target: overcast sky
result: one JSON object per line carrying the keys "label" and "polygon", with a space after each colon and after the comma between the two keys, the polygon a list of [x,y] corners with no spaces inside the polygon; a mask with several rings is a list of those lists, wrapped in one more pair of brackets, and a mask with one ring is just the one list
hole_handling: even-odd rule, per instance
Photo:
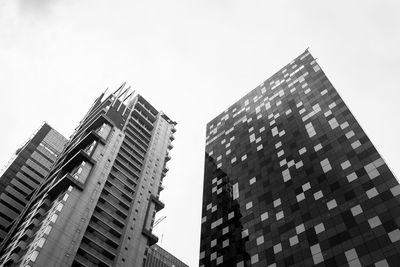
{"label": "overcast sky", "polygon": [[166,219],[155,228],[163,247],[191,266],[198,266],[205,137],[205,124],[288,63],[308,47],[378,150],[396,175],[400,175],[400,96],[398,83],[400,75],[400,4],[399,0],[387,1],[285,1],[183,0],[179,1],[85,0],[0,0],[0,120],[2,124],[0,135],[0,165],[4,164],[18,148],[44,120],[68,138],[96,97],[106,88],[114,89],[125,81],[157,108],[162,110],[178,123],[172,158],[168,165],[170,170],[164,181],[166,188],[160,195],[167,207],[157,216],[166,215]]}

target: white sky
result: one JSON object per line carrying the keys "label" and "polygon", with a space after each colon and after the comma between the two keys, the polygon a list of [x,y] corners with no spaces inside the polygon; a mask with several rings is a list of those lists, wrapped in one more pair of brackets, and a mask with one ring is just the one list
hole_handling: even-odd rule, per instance
{"label": "white sky", "polygon": [[86,0],[0,0],[0,119],[2,123],[0,134],[0,165],[4,164],[12,154],[44,120],[64,135],[69,136],[96,97],[107,87],[115,90],[125,80],[158,109],[162,110],[178,123],[172,158],[168,165],[170,170],[165,180],[166,189],[161,193],[161,199],[167,206],[160,214],[169,216],[155,228],[157,236],[163,235],[162,246],[192,267],[198,265],[205,137],[205,124],[288,63],[308,47],[362,126],[395,174],[400,174],[400,113],[398,80],[400,76],[400,1],[322,1],[318,0],[296,1],[242,1],[226,0],[178,1]]}

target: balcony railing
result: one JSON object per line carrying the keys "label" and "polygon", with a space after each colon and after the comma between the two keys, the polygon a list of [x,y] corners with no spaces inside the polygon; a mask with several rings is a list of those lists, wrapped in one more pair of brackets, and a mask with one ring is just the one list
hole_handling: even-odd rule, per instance
{"label": "balcony railing", "polygon": [[103,263],[104,264],[111,267],[113,265],[113,261],[107,257],[103,254],[99,252],[93,248],[92,248],[88,245],[82,242],[80,248],[93,257],[97,259]]}

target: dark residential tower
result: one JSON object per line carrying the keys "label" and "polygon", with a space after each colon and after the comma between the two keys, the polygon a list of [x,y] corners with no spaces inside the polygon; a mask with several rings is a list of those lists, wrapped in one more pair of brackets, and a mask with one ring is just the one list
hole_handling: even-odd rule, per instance
{"label": "dark residential tower", "polygon": [[207,127],[200,256],[199,266],[263,266],[400,266],[400,185],[316,61],[307,50],[210,122]]}
{"label": "dark residential tower", "polygon": [[27,203],[31,194],[43,180],[49,172],[51,168],[68,140],[46,123],[44,122],[40,127],[29,139],[24,145],[17,150],[8,163],[2,170],[0,174],[0,244],[9,230],[14,220],[21,212]]}
{"label": "dark residential tower", "polygon": [[157,110],[140,95],[136,95],[123,85],[115,92],[104,99],[104,93],[96,100],[73,134],[52,170],[32,196],[31,200],[8,234],[1,248],[0,265],[11,266],[143,266],[148,247],[156,243],[158,239],[152,232],[155,213],[165,206],[159,199],[163,179],[168,171],[166,164],[170,157],[168,151],[173,148],[171,144],[176,123],[165,114]]}

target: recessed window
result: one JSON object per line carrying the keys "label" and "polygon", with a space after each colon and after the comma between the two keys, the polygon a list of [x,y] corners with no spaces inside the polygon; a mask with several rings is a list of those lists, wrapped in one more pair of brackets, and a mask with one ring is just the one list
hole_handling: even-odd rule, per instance
{"label": "recessed window", "polygon": [[279,220],[283,218],[284,216],[284,215],[283,211],[279,211],[276,215],[276,219]]}
{"label": "recessed window", "polygon": [[260,245],[264,243],[264,236],[261,236],[256,239],[256,244],[259,245]]}
{"label": "recessed window", "polygon": [[369,189],[371,190],[366,191],[366,193],[369,199],[370,197],[370,199],[378,195],[378,192],[375,187],[373,188]]}
{"label": "recessed window", "polygon": [[259,260],[258,254],[254,254],[256,255],[251,256],[251,264],[254,264],[258,262]]}
{"label": "recessed window", "polygon": [[304,224],[299,224],[301,225],[296,226],[296,233],[299,234],[305,231],[305,228]]}
{"label": "recessed window", "polygon": [[263,212],[265,213],[261,214],[261,221],[263,221],[267,219],[268,219],[268,212]]}
{"label": "recessed window", "polygon": [[333,209],[333,208],[337,207],[337,203],[335,199],[332,200],[328,202],[327,201],[327,206],[329,210]]}
{"label": "recessed window", "polygon": [[253,204],[251,200],[250,203],[249,201],[246,205],[246,208],[247,210],[253,207]]}
{"label": "recessed window", "polygon": [[293,246],[299,243],[298,236],[296,235],[290,238],[289,239],[290,246]]}
{"label": "recessed window", "polygon": [[277,207],[281,205],[281,199],[280,198],[276,199],[273,203],[274,207]]}
{"label": "recessed window", "polygon": [[368,220],[368,222],[369,224],[372,229],[382,224],[382,223],[379,217],[377,216],[374,217]]}
{"label": "recessed window", "polygon": [[323,223],[321,223],[317,225],[313,228],[315,228],[315,232],[318,234],[326,230],[325,229],[325,228]]}
{"label": "recessed window", "polygon": [[276,254],[282,251],[282,247],[281,243],[278,244],[273,247],[273,249],[275,254]]}
{"label": "recessed window", "polygon": [[343,170],[344,170],[351,166],[350,162],[347,160],[345,162],[341,163],[341,166]]}
{"label": "recessed window", "polygon": [[332,168],[328,159],[325,159],[320,162],[322,168],[325,173],[326,173],[332,169]]}
{"label": "recessed window", "polygon": [[320,150],[321,148],[322,150],[322,146],[323,145],[319,144],[315,146],[314,145],[314,149],[316,152]]}

